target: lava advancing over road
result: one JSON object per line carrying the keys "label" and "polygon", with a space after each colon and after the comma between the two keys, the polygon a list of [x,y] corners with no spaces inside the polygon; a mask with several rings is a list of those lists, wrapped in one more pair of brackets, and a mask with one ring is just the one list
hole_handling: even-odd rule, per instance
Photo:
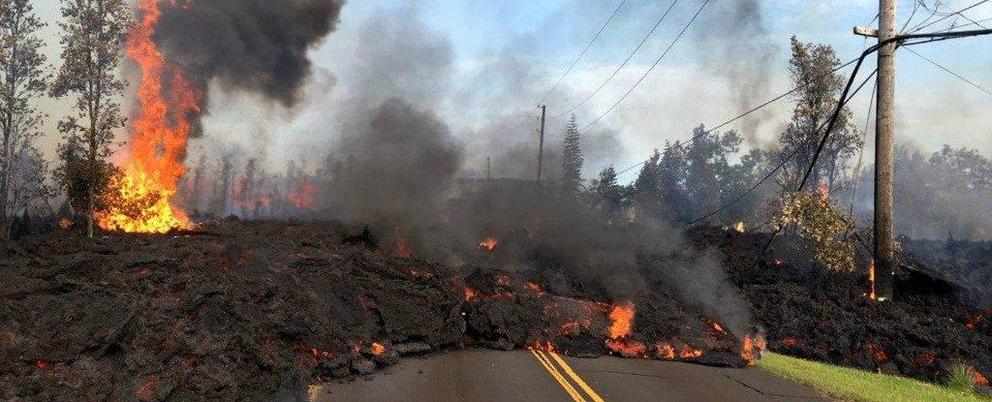
{"label": "lava advancing over road", "polygon": [[128,143],[128,152],[123,167],[123,175],[115,179],[108,208],[100,216],[98,222],[103,229],[140,233],[164,233],[176,228],[184,228],[190,225],[188,216],[172,202],[184,172],[183,162],[192,125],[189,117],[200,111],[202,95],[189,85],[184,73],[179,67],[169,64],[153,39],[161,13],[158,0],[140,0],[138,6],[142,21],[132,29],[126,50],[127,56],[140,68],[141,76],[136,98],[138,113],[133,120]]}

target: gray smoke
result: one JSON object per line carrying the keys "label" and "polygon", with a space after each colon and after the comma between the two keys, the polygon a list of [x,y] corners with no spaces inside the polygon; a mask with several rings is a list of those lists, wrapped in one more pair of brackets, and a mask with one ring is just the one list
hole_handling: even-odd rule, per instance
{"label": "gray smoke", "polygon": [[167,59],[185,71],[187,80],[206,97],[208,84],[215,81],[226,89],[258,94],[287,106],[295,105],[300,89],[310,73],[311,62],[307,52],[335,29],[344,0],[201,0],[197,1],[162,2],[162,15],[157,27],[154,40],[167,55]]}
{"label": "gray smoke", "polygon": [[[707,51],[697,52],[701,58],[700,62],[725,78],[730,86],[733,104],[739,113],[752,109],[768,98],[773,64],[777,49],[768,39],[768,30],[763,13],[763,6],[761,0],[742,0],[729,2],[721,2],[708,12],[695,37],[696,45]],[[770,111],[761,110],[744,120],[741,132],[748,141],[750,146],[760,146],[757,136],[759,127],[771,117]]]}
{"label": "gray smoke", "polygon": [[333,169],[332,204],[337,213],[346,218],[367,222],[383,219],[389,220],[420,221],[432,218],[440,209],[440,202],[451,187],[453,178],[460,168],[463,158],[462,147],[446,127],[432,112],[419,110],[402,100],[392,97],[371,113],[371,117],[364,129],[344,139],[331,156]]}

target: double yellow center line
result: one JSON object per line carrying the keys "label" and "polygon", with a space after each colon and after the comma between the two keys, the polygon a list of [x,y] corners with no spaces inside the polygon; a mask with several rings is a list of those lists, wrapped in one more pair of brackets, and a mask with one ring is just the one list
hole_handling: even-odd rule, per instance
{"label": "double yellow center line", "polygon": [[[572,398],[574,402],[604,402],[604,399],[589,386],[560,356],[553,352],[547,352],[531,349],[531,352],[548,373],[559,383],[568,395]],[[573,383],[579,387],[584,393],[580,392],[573,384]],[[590,399],[585,399],[587,395]]]}

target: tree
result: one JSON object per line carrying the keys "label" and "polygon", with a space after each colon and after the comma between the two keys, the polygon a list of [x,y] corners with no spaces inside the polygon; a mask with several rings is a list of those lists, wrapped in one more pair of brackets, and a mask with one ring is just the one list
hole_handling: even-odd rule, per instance
{"label": "tree", "polygon": [[577,117],[573,114],[570,119],[565,132],[562,162],[562,181],[561,185],[563,194],[570,197],[575,197],[579,192],[581,184],[581,173],[584,161],[581,150],[580,143],[580,135],[578,126]]}
{"label": "tree", "polygon": [[727,155],[738,152],[743,140],[735,131],[730,131],[722,135],[718,133],[708,133],[704,126],[699,126],[694,130],[693,137],[697,139],[687,149],[687,159],[686,186],[688,198],[687,209],[691,212],[687,219],[695,219],[720,207],[724,191],[723,184],[725,177],[729,170],[729,165]]}
{"label": "tree", "polygon": [[[131,25],[130,6],[126,0],[61,0],[61,66],[51,88],[52,97],[75,96],[75,115],[68,116],[59,122],[59,130],[63,135],[62,154],[72,158],[61,160],[62,179],[78,178],[78,183],[61,182],[66,190],[83,184],[85,192],[69,195],[85,198],[72,204],[85,206],[88,235],[93,237],[93,222],[99,195],[105,191],[111,171],[104,162],[111,154],[116,129],[124,127],[125,121],[117,100],[122,96],[125,84],[118,76],[119,59]],[[67,169],[79,169],[68,173]]]}
{"label": "tree", "polygon": [[602,212],[610,219],[614,219],[620,215],[624,193],[623,187],[618,184],[617,173],[613,166],[609,166],[601,171],[599,178],[591,183],[591,187],[598,199],[597,201]]}
{"label": "tree", "polygon": [[[811,163],[826,124],[834,112],[845,84],[845,78],[834,71],[841,63],[830,45],[802,43],[795,37],[791,38],[792,57],[789,62],[789,72],[794,85],[799,88],[792,96],[796,104],[791,122],[780,135],[779,141],[783,148],[783,154],[791,154],[795,149],[796,155],[783,167],[786,178],[783,183],[788,188],[794,189]],[[863,144],[860,134],[850,121],[852,113],[845,107],[840,113],[817,165],[813,167],[811,178],[814,184],[826,179],[828,188],[832,188],[839,174],[847,167],[846,163]]]}
{"label": "tree", "polygon": [[673,144],[668,143],[658,164],[659,184],[659,190],[663,197],[663,204],[669,208],[664,217],[671,222],[677,222],[688,218],[688,193],[686,187],[686,175],[687,169],[686,154],[683,146],[678,141]]}
{"label": "tree", "polygon": [[10,218],[32,200],[47,194],[47,188],[44,183],[47,166],[33,143],[41,134],[40,128],[45,117],[31,101],[45,93],[49,76],[44,72],[45,56],[39,52],[43,44],[38,35],[39,30],[45,26],[36,16],[30,0],[0,0],[0,131],[2,135],[2,146],[0,150],[0,239],[5,239],[9,236]]}
{"label": "tree", "polygon": [[643,214],[653,218],[657,218],[661,217],[664,210],[664,196],[660,188],[661,178],[660,162],[661,158],[661,153],[656,149],[652,157],[645,162],[640,172],[631,189],[631,198],[639,214]]}

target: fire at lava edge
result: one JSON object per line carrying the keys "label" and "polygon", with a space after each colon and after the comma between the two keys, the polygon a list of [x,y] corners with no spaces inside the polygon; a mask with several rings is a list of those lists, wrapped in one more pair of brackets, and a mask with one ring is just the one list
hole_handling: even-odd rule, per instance
{"label": "fire at lava edge", "polygon": [[189,115],[201,111],[201,95],[189,85],[182,70],[168,62],[153,40],[161,13],[158,0],[139,0],[138,7],[140,21],[133,29],[126,47],[126,56],[139,67],[141,76],[136,96],[136,114],[131,124],[123,170],[123,176],[115,179],[110,205],[99,217],[98,225],[105,230],[135,233],[165,233],[171,230],[188,228],[192,225],[187,215],[173,201],[180,180],[185,172],[183,165],[191,126]]}

